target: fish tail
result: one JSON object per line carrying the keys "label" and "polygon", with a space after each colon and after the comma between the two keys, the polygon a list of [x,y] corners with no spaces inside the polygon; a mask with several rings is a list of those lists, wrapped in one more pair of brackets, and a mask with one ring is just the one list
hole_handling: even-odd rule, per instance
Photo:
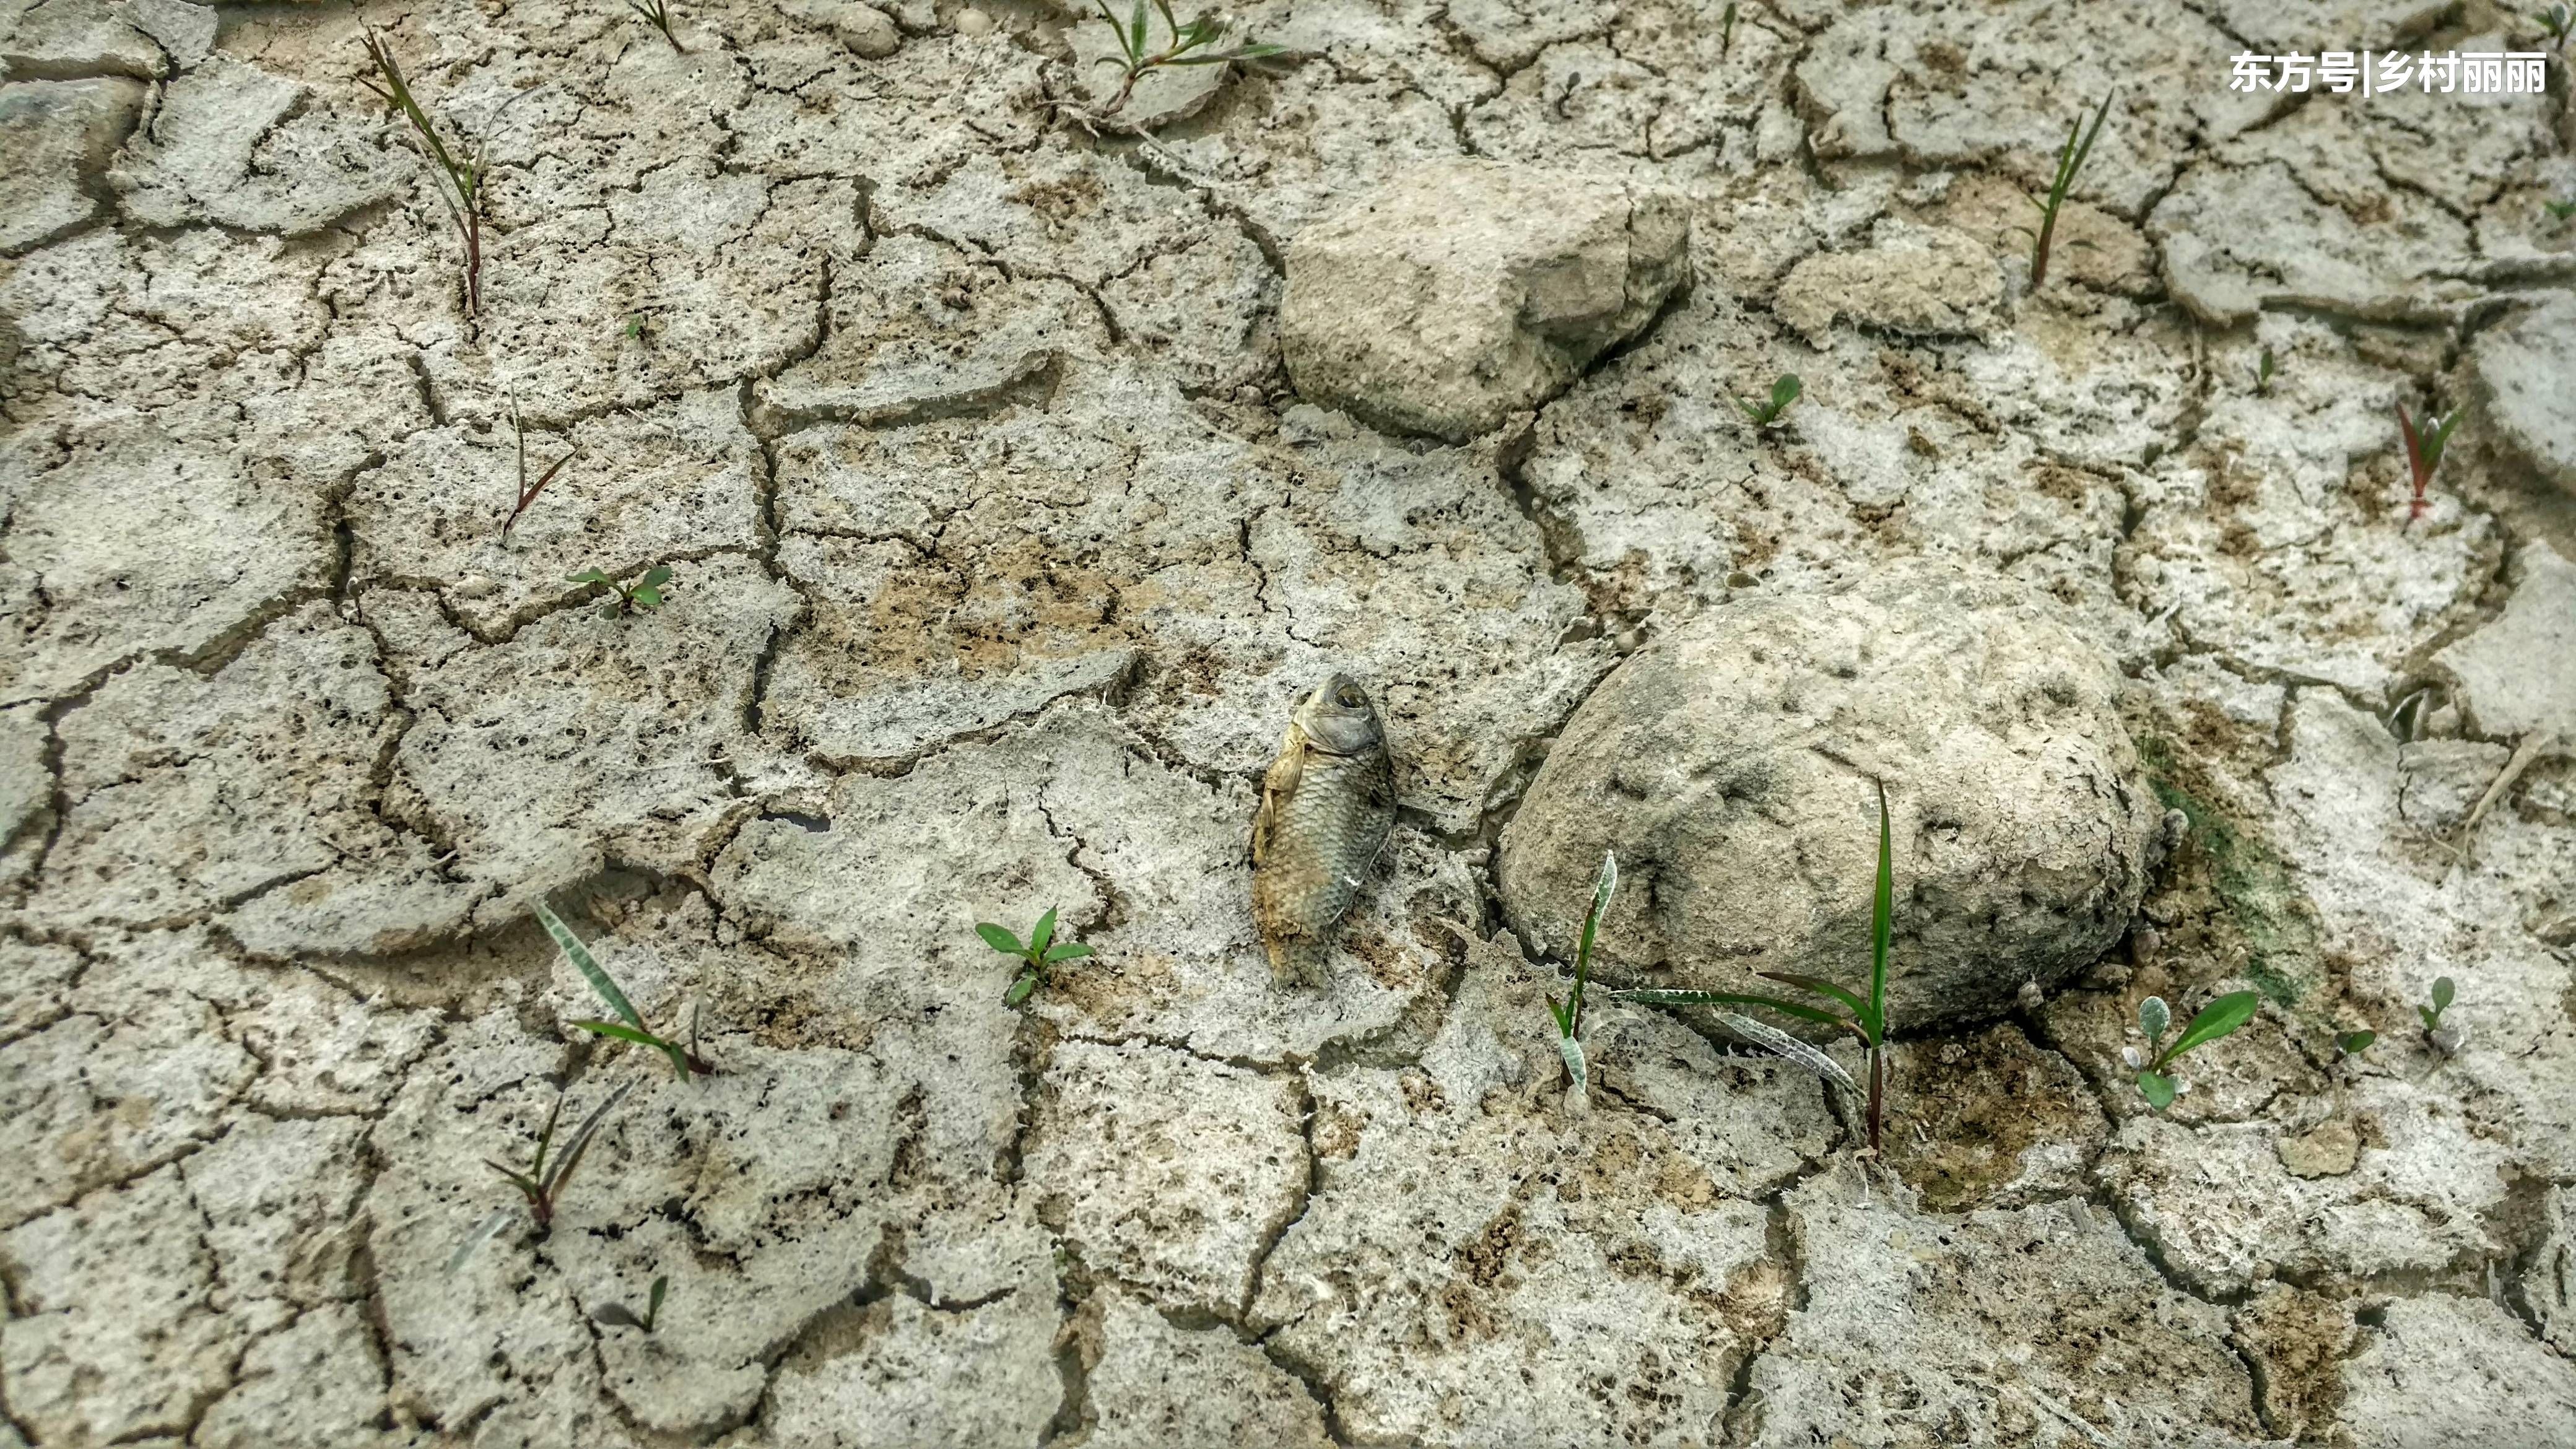
{"label": "fish tail", "polygon": [[1325,968],[1328,952],[1322,940],[1305,935],[1283,936],[1270,937],[1265,942],[1273,972],[1274,985],[1285,988],[1304,986],[1323,987],[1329,983]]}

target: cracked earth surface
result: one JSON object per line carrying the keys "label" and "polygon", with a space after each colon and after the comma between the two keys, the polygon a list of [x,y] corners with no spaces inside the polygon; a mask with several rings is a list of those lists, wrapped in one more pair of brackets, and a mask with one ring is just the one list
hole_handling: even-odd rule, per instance
{"label": "cracked earth surface", "polygon": [[[2576,1443],[2576,409],[2576,145],[2563,62],[2541,98],[2250,96],[2224,86],[2236,50],[2538,48],[2532,21],[2484,0],[1860,5],[1652,0],[1269,0],[1231,18],[1302,61],[1154,80],[1133,102],[1151,135],[1072,123],[1102,39],[1040,4],[684,3],[674,46],[610,0],[325,6],[0,0],[0,1118],[0,1447],[1148,1445],[2535,1445]],[[2190,823],[2117,946],[2003,1017],[1900,1040],[1888,1160],[1868,1168],[1817,1081],[1655,1011],[1598,1004],[1589,1110],[1568,1110],[1543,999],[1560,975],[1503,928],[1496,847],[1558,732],[1609,670],[1697,614],[1922,557],[2013,576],[2100,643],[2158,795]],[[1284,258],[1302,231],[1393,176],[1463,156],[1668,189],[1688,210],[1690,286],[1558,395],[1463,444],[1398,438],[1297,398],[1280,359]],[[1275,990],[1250,923],[1246,829],[1291,700],[1335,667],[1370,683],[1396,747],[1403,815],[1319,992]],[[479,317],[464,311],[456,240],[417,154],[362,85],[361,24],[378,28],[449,135],[487,124],[492,196]],[[2269,1004],[2158,1116],[2126,1080],[2137,1002],[2256,986]],[[599,1002],[529,920],[540,897],[567,914],[654,1022],[702,1011],[707,1079],[573,1029]],[[571,1121],[624,1087],[545,1234],[520,1214],[452,1269],[559,1099]],[[2067,121],[2116,82],[2121,96],[2035,292],[2020,231]],[[1052,906],[1094,948],[1016,1012],[973,924]],[[2390,412],[2396,402],[2469,411],[2418,520]],[[673,571],[665,608],[611,619],[574,571]],[[2410,1009],[2446,973],[2466,1043],[2437,1053]],[[508,535],[518,420],[533,467],[573,458]],[[1728,399],[1805,379],[1786,428],[1755,434]],[[651,1334],[594,1315],[670,1286]]]}

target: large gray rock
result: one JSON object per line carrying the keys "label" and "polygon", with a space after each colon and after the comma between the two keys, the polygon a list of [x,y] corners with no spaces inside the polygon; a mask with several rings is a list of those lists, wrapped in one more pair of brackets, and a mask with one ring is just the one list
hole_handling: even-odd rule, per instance
{"label": "large gray rock", "polygon": [[1767,595],[1724,605],[1632,656],[1575,713],[1503,838],[1502,897],[1512,924],[1537,949],[1567,957],[1604,849],[1618,851],[1623,885],[1604,930],[1596,971],[1614,983],[1767,991],[1763,970],[1865,982],[1877,839],[1875,780],[1886,784],[1893,826],[1896,903],[1889,1011],[1902,1030],[1986,1016],[2007,1008],[2024,982],[2049,983],[2094,958],[2119,936],[2142,894],[2146,848],[2161,816],[2115,708],[2120,679],[2107,657],[2026,586],[1998,577],[1921,564],[1882,571],[1836,593]]}
{"label": "large gray rock", "polygon": [[1300,394],[1384,428],[1465,440],[1556,394],[1605,350],[1639,333],[1688,276],[1687,213],[1680,197],[1612,179],[1460,160],[1412,170],[1300,233],[1288,250],[1280,332],[1284,362]]}
{"label": "large gray rock", "polygon": [[2490,443],[2535,481],[2576,496],[2576,393],[2566,383],[2576,372],[2576,294],[2554,294],[2479,334],[2468,357],[2478,385],[2475,394]]}

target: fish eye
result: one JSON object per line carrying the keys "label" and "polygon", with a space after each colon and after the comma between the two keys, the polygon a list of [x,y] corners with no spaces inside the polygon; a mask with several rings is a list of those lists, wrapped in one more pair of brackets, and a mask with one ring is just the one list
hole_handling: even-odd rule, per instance
{"label": "fish eye", "polygon": [[1366,701],[1360,691],[1353,687],[1345,687],[1337,694],[1337,703],[1344,708],[1358,708]]}

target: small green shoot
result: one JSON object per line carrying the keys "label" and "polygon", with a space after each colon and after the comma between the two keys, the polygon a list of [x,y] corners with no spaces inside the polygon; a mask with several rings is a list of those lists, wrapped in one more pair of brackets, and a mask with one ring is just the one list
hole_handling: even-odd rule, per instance
{"label": "small green shoot", "polygon": [[2339,1054],[2345,1056],[2356,1056],[2367,1050],[2377,1040],[2375,1031],[2363,1029],[2339,1033],[2334,1040]]}
{"label": "small green shoot", "polygon": [[631,587],[620,583],[596,567],[566,576],[569,582],[603,585],[613,591],[616,597],[602,610],[602,617],[612,619],[628,616],[640,610],[658,609],[665,601],[662,589],[672,576],[672,570],[666,565],[654,565]]}
{"label": "small green shoot", "polygon": [[2533,12],[2533,18],[2539,21],[2559,50],[2567,49],[2572,29],[2576,29],[2576,15],[2566,3],[2550,4],[2543,10]]}
{"label": "small green shoot", "polygon": [[520,91],[496,108],[468,157],[450,149],[415,96],[387,43],[370,27],[361,42],[377,74],[359,77],[360,82],[410,123],[412,141],[434,168],[433,183],[459,234],[464,249],[464,298],[467,319],[479,318],[483,231],[487,217],[488,135],[506,109],[534,89]]}
{"label": "small green shoot", "polygon": [[1547,1002],[1559,1032],[1559,1048],[1575,1097],[1582,1098],[1588,1094],[1588,1070],[1580,1039],[1585,991],[1598,927],[1616,889],[1618,874],[1614,853],[1605,851],[1591,902],[1579,936],[1574,977],[1570,991],[1562,1003],[1551,994]]}
{"label": "small green shoot", "polygon": [[[1880,1154],[1885,1080],[1883,1054],[1887,1022],[1885,1001],[1892,916],[1892,836],[1884,784],[1878,786],[1879,846],[1872,915],[1871,970],[1867,998],[1816,977],[1768,972],[1761,976],[1795,986],[1829,1002],[1823,1005],[1759,995],[1668,989],[1623,990],[1613,994],[1620,1000],[1663,1005],[1744,1005],[1764,1008],[1789,1017],[1851,1033],[1863,1046],[1867,1062],[1866,1119],[1870,1155]],[[1752,1018],[1721,1011],[1720,1020],[1739,1035],[1822,1076],[1858,1098],[1864,1090],[1833,1059],[1802,1040]]]}
{"label": "small green shoot", "polygon": [[2054,176],[2046,202],[2031,200],[2042,216],[2041,226],[2035,236],[2030,268],[2030,290],[2035,293],[2045,282],[2056,225],[2061,209],[2104,124],[2115,91],[2105,95],[2088,129],[2079,115],[2058,155]]}
{"label": "small green shoot", "polygon": [[2416,1009],[2427,1034],[2440,1030],[2442,1017],[2454,1000],[2455,984],[2451,978],[2444,976],[2437,979],[2432,985],[2429,1005],[2418,1005]]}
{"label": "small green shoot", "polygon": [[1721,13],[1721,56],[1731,53],[1731,35],[1737,19],[1738,6],[1733,0],[1729,0]]}
{"label": "small green shoot", "polygon": [[1774,381],[1767,402],[1755,403],[1740,397],[1729,397],[1757,430],[1770,428],[1802,394],[1802,382],[1795,374],[1783,374]]}
{"label": "small green shoot", "polygon": [[2554,219],[2564,221],[2576,216],[2576,199],[2569,200],[2547,200],[2541,203]]}
{"label": "small green shoot", "polygon": [[637,1328],[649,1335],[654,1332],[658,1319],[658,1313],[668,1290],[668,1276],[657,1276],[650,1285],[647,1311],[639,1318],[622,1303],[609,1303],[593,1311],[592,1319],[600,1324]]}
{"label": "small green shoot", "polygon": [[695,1075],[712,1075],[713,1068],[697,1053],[693,1016],[691,1042],[687,1047],[653,1033],[616,981],[602,968],[576,934],[540,899],[533,909],[544,929],[596,992],[623,1021],[579,1020],[571,1025],[600,1036],[627,1041],[660,1051],[671,1061],[679,1078],[684,1081]]}
{"label": "small green shoot", "polygon": [[2244,991],[2221,996],[2209,1004],[2168,1044],[2163,1041],[2171,1025],[2170,1010],[2161,997],[2149,996],[2139,1007],[2140,1028],[2148,1040],[2150,1055],[2142,1055],[2133,1047],[2124,1054],[2130,1066],[2137,1071],[2136,1083],[2149,1104],[2159,1112],[2169,1107],[2179,1092],[2170,1067],[2183,1054],[2235,1032],[2254,1017],[2262,999],[2257,991]]}
{"label": "small green shoot", "polygon": [[975,932],[992,950],[1021,960],[1022,967],[1002,998],[1006,1006],[1016,1007],[1027,1000],[1045,976],[1048,965],[1094,955],[1091,947],[1076,941],[1054,942],[1058,912],[1052,907],[1038,919],[1026,944],[1004,927],[990,922],[976,924]]}
{"label": "small green shoot", "polygon": [[672,31],[670,13],[667,0],[627,0],[628,8],[660,31],[675,53],[686,53]]}
{"label": "small green shoot", "polygon": [[2261,350],[2255,382],[2255,389],[2258,395],[2268,395],[2271,383],[2276,371],[2275,356],[2272,348],[2266,347]]}
{"label": "small green shoot", "polygon": [[2426,415],[2421,428],[2402,402],[2395,405],[2411,479],[2409,522],[2420,519],[2428,506],[2427,487],[2441,460],[2449,438],[2464,416],[2464,410],[2456,408],[2444,416]]}
{"label": "small green shoot", "polygon": [[[548,1158],[564,1099],[559,1095],[538,1138],[535,1155],[529,1170],[523,1173],[493,1159],[485,1162],[521,1192],[540,1233],[549,1232],[560,1194],[580,1164],[595,1133],[607,1114],[631,1091],[632,1083],[621,1085],[586,1118],[561,1151]],[[451,1265],[451,1269],[470,1253],[470,1246]],[[480,1236],[472,1244],[479,1246]]]}
{"label": "small green shoot", "polygon": [[1140,79],[1151,71],[1168,66],[1197,66],[1256,60],[1285,54],[1284,45],[1251,42],[1220,50],[1207,49],[1222,36],[1224,22],[1202,15],[1185,24],[1178,22],[1168,0],[1150,0],[1154,10],[1160,13],[1168,38],[1162,49],[1149,50],[1148,0],[1136,0],[1129,20],[1122,25],[1105,0],[1094,0],[1100,19],[1109,26],[1121,53],[1118,57],[1102,57],[1097,63],[1123,66],[1120,86],[1097,115],[1104,118],[1114,114],[1126,105]]}
{"label": "small green shoot", "polygon": [[529,478],[524,428],[517,407],[513,404],[512,417],[517,453],[518,487],[517,499],[501,530],[501,540],[506,543],[511,528],[562,468],[577,455],[578,449],[569,451],[549,466],[531,483]]}

